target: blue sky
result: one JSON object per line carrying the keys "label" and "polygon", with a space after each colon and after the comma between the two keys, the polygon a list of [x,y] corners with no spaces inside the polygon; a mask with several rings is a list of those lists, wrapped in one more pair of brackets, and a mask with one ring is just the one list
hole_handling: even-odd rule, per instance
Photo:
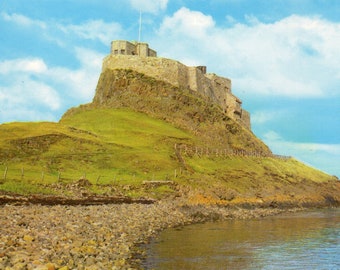
{"label": "blue sky", "polygon": [[335,0],[122,0],[0,0],[0,123],[16,121],[58,121],[67,108],[92,101],[101,69],[102,58],[109,53],[111,41],[117,39],[138,40],[139,11],[143,12],[141,40],[149,43],[159,56],[176,59],[188,65],[207,65],[208,71],[231,79],[234,93],[243,100],[243,107],[251,112],[253,132],[279,154],[291,155],[310,165],[340,177],[340,29],[340,1]]}

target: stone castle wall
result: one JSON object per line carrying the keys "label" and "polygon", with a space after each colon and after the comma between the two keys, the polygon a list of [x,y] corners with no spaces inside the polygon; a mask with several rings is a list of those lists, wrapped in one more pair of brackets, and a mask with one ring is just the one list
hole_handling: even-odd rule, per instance
{"label": "stone castle wall", "polygon": [[164,58],[150,57],[141,57],[130,55],[112,55],[112,54],[104,58],[102,70],[104,71],[106,69],[131,69],[157,79],[162,80],[173,85],[177,87],[188,87],[188,76],[187,67],[179,62],[172,60]]}
{"label": "stone castle wall", "polygon": [[[147,75],[166,82],[180,88],[190,89],[199,93],[203,96],[208,98],[221,107],[229,117],[237,121],[243,126],[250,130],[250,114],[241,107],[242,101],[232,94],[231,89],[231,79],[221,77],[214,74],[206,74],[206,67],[189,67],[177,61],[169,59],[156,57],[141,57],[136,55],[122,54],[116,54],[111,51],[111,54],[104,58],[103,65],[103,71],[107,69],[130,69]],[[116,49],[119,43],[115,43],[115,47]],[[131,51],[136,48],[130,47]]]}
{"label": "stone castle wall", "polygon": [[116,55],[137,55],[143,57],[157,57],[157,52],[151,49],[147,43],[139,42],[130,42],[123,40],[116,40],[111,42],[111,54]]}

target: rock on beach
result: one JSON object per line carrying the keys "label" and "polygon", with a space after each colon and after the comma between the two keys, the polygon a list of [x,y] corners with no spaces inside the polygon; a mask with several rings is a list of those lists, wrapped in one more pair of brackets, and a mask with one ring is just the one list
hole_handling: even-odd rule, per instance
{"label": "rock on beach", "polygon": [[57,205],[53,206],[31,205],[0,205],[0,269],[26,269],[53,270],[58,269],[62,270],[75,269],[138,269],[138,259],[134,258],[137,251],[137,246],[145,242],[161,230],[170,227],[197,222],[229,218],[244,218],[272,214],[269,210],[250,211],[246,210],[228,210],[217,207],[202,206],[198,207],[187,207],[179,206],[173,202],[160,202],[153,204],[131,204],[83,206],[73,206]]}
{"label": "rock on beach", "polygon": [[187,221],[183,213],[162,204],[145,205],[141,204],[123,204],[121,205],[82,206],[56,206],[24,205],[20,206],[6,205],[0,207],[0,269],[86,269],[128,269],[133,249],[136,244],[144,241],[162,228]]}

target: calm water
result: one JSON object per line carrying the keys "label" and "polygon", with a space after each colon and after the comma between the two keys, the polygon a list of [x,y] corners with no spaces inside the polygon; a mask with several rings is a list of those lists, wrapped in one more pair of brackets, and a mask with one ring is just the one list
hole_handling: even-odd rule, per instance
{"label": "calm water", "polygon": [[145,269],[255,269],[340,269],[340,209],[303,212],[245,221],[235,220],[218,223],[212,223],[193,225],[178,229],[170,229],[165,231],[153,242],[147,247],[148,257],[144,265]]}

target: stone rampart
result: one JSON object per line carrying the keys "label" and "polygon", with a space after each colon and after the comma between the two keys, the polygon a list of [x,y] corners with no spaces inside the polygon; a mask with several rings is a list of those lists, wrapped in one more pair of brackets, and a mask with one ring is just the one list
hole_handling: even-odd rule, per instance
{"label": "stone rampart", "polygon": [[188,87],[188,76],[187,67],[179,62],[172,60],[164,58],[150,57],[141,57],[129,55],[110,55],[105,57],[103,63],[103,71],[106,69],[130,69],[147,75],[166,82],[171,84],[177,87]]}

